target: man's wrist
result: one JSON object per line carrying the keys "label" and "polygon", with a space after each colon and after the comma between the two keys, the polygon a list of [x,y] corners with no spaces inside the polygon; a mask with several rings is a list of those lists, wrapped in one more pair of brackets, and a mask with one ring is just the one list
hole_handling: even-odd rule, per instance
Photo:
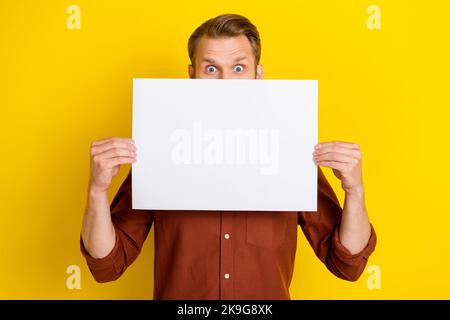
{"label": "man's wrist", "polygon": [[106,196],[107,198],[108,194],[108,191],[106,190],[99,189],[95,187],[90,185],[88,189],[88,194],[90,198],[101,198]]}
{"label": "man's wrist", "polygon": [[348,189],[344,189],[346,197],[363,198],[364,198],[364,189],[362,185],[354,187]]}

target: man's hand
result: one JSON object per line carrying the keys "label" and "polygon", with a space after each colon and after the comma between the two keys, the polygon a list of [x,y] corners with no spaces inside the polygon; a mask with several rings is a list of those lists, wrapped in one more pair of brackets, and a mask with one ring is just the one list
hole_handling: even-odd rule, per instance
{"label": "man's hand", "polygon": [[342,187],[346,193],[358,192],[362,192],[362,174],[361,161],[362,155],[358,144],[338,141],[334,141],[332,142],[325,142],[317,144],[313,153],[314,157],[314,161],[316,165],[332,168],[335,175],[342,182]]}
{"label": "man's hand", "polygon": [[91,145],[90,149],[91,165],[91,170],[89,183],[88,198],[85,214],[83,218],[82,235],[83,244],[89,254],[93,257],[98,259],[106,257],[113,250],[116,240],[115,229],[111,217],[110,207],[108,199],[107,191],[110,186],[112,178],[118,173],[121,164],[132,163],[136,161],[136,149],[130,138],[108,138],[102,140],[94,141]]}
{"label": "man's hand", "polygon": [[134,163],[136,160],[136,148],[134,145],[132,140],[128,138],[109,138],[92,142],[90,149],[91,165],[91,171],[89,185],[89,190],[93,192],[106,192],[111,184],[112,179],[118,172],[121,164]]}
{"label": "man's hand", "polygon": [[362,251],[366,247],[371,235],[371,228],[366,209],[365,207],[364,192],[362,180],[361,153],[358,144],[337,141],[321,143],[317,145],[313,154],[316,165],[332,168],[336,177],[341,180],[342,187],[345,192],[345,199],[339,233],[340,242],[349,250],[351,254],[356,254]]}

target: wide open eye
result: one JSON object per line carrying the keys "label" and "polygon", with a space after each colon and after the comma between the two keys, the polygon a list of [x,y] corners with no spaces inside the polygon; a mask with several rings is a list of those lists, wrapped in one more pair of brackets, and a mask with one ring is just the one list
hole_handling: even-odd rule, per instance
{"label": "wide open eye", "polygon": [[211,65],[212,66],[208,66],[206,69],[208,73],[212,73],[217,71],[217,68],[216,67]]}
{"label": "wide open eye", "polygon": [[239,73],[244,71],[244,67],[241,65],[236,65],[233,70],[234,70],[234,71]]}

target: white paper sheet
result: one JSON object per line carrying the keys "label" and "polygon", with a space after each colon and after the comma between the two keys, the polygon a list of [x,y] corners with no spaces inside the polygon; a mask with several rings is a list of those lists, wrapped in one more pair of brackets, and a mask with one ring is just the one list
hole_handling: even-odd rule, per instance
{"label": "white paper sheet", "polygon": [[136,209],[187,210],[290,211],[317,211],[317,168],[312,159],[312,153],[317,142],[318,122],[318,82],[314,80],[233,80],[185,79],[133,79],[133,135],[137,149],[137,160],[132,166],[132,207]]}

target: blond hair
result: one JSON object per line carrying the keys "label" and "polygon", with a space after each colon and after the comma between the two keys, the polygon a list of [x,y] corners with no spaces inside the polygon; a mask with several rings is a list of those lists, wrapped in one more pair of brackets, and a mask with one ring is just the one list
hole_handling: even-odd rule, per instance
{"label": "blond hair", "polygon": [[261,53],[261,43],[258,30],[246,17],[236,14],[223,14],[210,19],[200,25],[191,35],[188,42],[188,53],[192,65],[194,65],[196,49],[200,39],[204,36],[212,38],[229,37],[234,37],[242,35],[245,35],[249,41],[253,50],[255,61],[255,65],[259,64]]}

